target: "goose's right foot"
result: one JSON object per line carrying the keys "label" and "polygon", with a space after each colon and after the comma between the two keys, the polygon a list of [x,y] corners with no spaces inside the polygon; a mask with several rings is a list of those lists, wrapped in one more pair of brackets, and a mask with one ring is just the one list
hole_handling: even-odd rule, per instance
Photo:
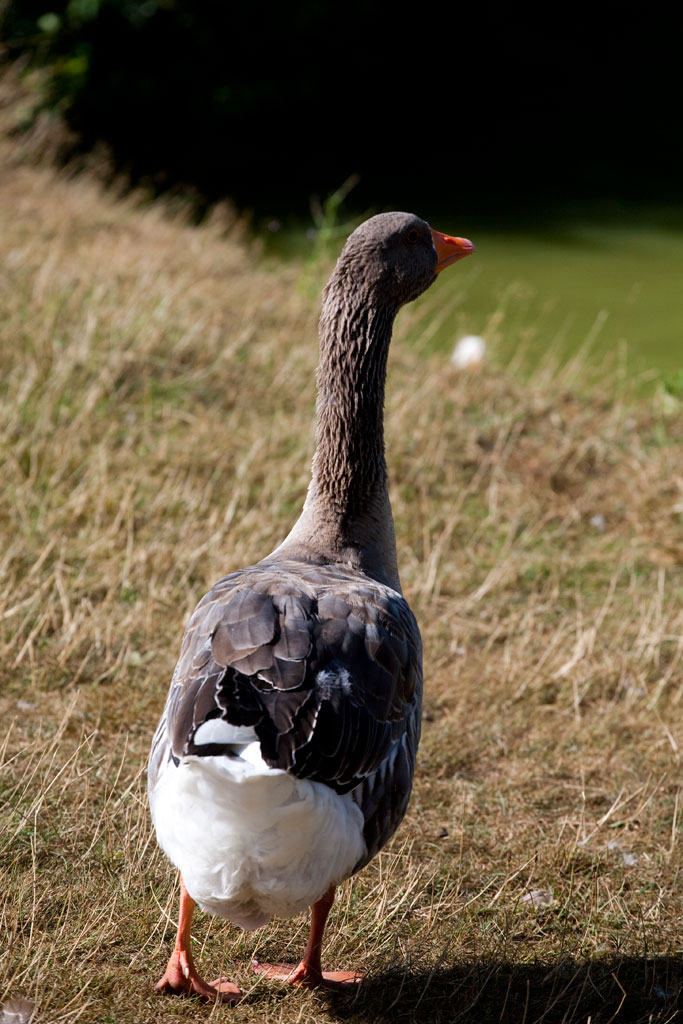
{"label": "goose's right foot", "polygon": [[357,972],[343,971],[321,971],[319,966],[302,960],[298,965],[285,963],[261,963],[252,960],[252,969],[258,974],[268,979],[280,981],[290,984],[314,988],[321,987],[342,990],[347,990],[363,981],[363,976]]}
{"label": "goose's right foot", "polygon": [[254,971],[264,977],[296,985],[301,985],[312,988],[321,987],[336,989],[347,989],[359,983],[363,976],[355,972],[341,971],[323,972],[321,965],[321,953],[324,928],[334,900],[335,887],[331,886],[325,894],[313,905],[309,938],[302,960],[298,965],[282,963],[261,964],[257,961],[252,961],[252,967]]}

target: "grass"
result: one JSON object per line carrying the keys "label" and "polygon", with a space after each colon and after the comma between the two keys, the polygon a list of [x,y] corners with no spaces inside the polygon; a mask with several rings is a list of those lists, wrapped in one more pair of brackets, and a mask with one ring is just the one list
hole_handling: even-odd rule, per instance
{"label": "grass", "polygon": [[[449,348],[448,332],[486,333],[507,360],[521,349],[525,351],[525,367],[532,367],[550,345],[566,358],[588,340],[592,357],[615,359],[622,374],[641,378],[642,388],[652,390],[652,381],[680,370],[683,365],[683,340],[675,286],[683,260],[683,232],[679,226],[660,226],[630,221],[626,212],[621,223],[592,219],[586,213],[572,221],[534,233],[514,232],[477,233],[479,260],[470,265],[462,283],[463,297],[440,340]],[[496,297],[498,319],[490,323],[491,295]]]}
{"label": "grass", "polygon": [[586,364],[541,362],[529,382],[493,365],[462,375],[430,347],[430,333],[458,289],[459,267],[401,316],[391,356],[386,442],[404,588],[421,624],[425,645],[426,707],[415,792],[406,821],[388,849],[342,890],[330,924],[325,963],[368,973],[355,997],[282,990],[250,974],[249,959],[297,957],[306,939],[304,916],[246,935],[203,914],[196,918],[197,956],[208,977],[227,972],[249,995],[235,1010],[160,997],[152,991],[172,944],[177,881],[150,833],[143,765],[178,651],[184,621],[203,592],[219,575],[260,558],[286,533],[304,498],[311,452],[317,306],[297,286],[297,266],[264,269],[238,223],[227,210],[197,229],[165,207],[106,195],[87,177],[72,179],[23,161],[3,106],[0,185],[0,448],[3,486],[0,498],[0,792],[0,1005],[21,997],[35,1005],[35,1022],[301,1021],[666,1022],[680,1017],[683,976],[680,820],[683,677],[682,422],[680,398],[628,399],[610,378],[591,391]]}

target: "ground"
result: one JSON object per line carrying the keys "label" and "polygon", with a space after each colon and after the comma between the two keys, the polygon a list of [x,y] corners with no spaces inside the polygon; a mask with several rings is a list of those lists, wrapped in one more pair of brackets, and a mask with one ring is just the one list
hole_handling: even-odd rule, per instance
{"label": "ground", "polygon": [[262,557],[286,534],[303,501],[312,450],[317,304],[311,268],[266,265],[229,209],[197,228],[170,206],[106,192],[88,176],[59,175],[7,136],[0,138],[0,450],[3,487],[0,496],[0,794],[1,923],[0,1005],[18,997],[34,1003],[36,1022],[301,1021],[666,1022],[680,1013],[683,972],[680,823],[683,674],[683,407],[673,396],[632,399],[610,375],[585,387],[575,365],[521,380],[491,359],[477,372],[463,374],[420,342],[456,283],[457,267],[398,320],[387,392],[387,445],[402,583],[423,631],[426,691],[424,724],[414,796],[407,818],[388,849],[342,890],[331,919],[323,965],[356,969],[368,976],[353,996],[287,991],[251,973],[250,959],[297,959],[306,941],[305,916],[246,935],[203,914],[195,919],[195,956],[206,976],[230,975],[249,995],[236,1009],[163,998],[152,989],[172,946],[178,879],[155,845],[146,804],[144,764],[187,618],[197,600],[218,576]]}

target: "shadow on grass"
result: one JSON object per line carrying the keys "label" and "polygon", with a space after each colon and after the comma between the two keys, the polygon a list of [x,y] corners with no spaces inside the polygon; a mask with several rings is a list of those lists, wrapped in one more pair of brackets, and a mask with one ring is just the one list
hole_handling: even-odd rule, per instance
{"label": "shadow on grass", "polygon": [[388,973],[367,979],[353,998],[329,994],[329,1008],[339,1019],[360,1024],[378,1024],[414,1021],[472,1024],[599,1024],[661,1024],[683,1020],[683,954],[664,958],[617,957],[589,962],[564,959],[553,964],[518,965],[503,961],[485,961],[410,974]]}

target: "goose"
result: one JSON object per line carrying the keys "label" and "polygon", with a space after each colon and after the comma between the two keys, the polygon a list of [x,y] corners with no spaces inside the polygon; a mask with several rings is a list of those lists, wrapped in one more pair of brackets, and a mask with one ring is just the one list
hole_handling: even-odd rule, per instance
{"label": "goose", "polygon": [[226,977],[206,983],[193,962],[190,933],[194,905],[248,930],[312,907],[309,938],[299,965],[251,963],[260,975],[306,986],[348,987],[361,979],[354,971],[322,971],[322,937],[337,885],[364,867],[390,839],[404,817],[410,796],[420,730],[422,683],[421,639],[417,623],[401,591],[384,453],[383,412],[387,357],[395,314],[432,285],[441,271],[474,251],[468,239],[441,234],[413,214],[394,212],[370,217],[349,236],[323,294],[316,413],[316,444],[310,483],[301,515],[285,540],[261,562],[222,577],[203,597],[188,622],[163,714],[153,739],[148,766],[148,789],[152,818],[160,846],[180,872],[180,907],[175,947],[156,989],[228,1002],[238,1002],[241,990]]}

